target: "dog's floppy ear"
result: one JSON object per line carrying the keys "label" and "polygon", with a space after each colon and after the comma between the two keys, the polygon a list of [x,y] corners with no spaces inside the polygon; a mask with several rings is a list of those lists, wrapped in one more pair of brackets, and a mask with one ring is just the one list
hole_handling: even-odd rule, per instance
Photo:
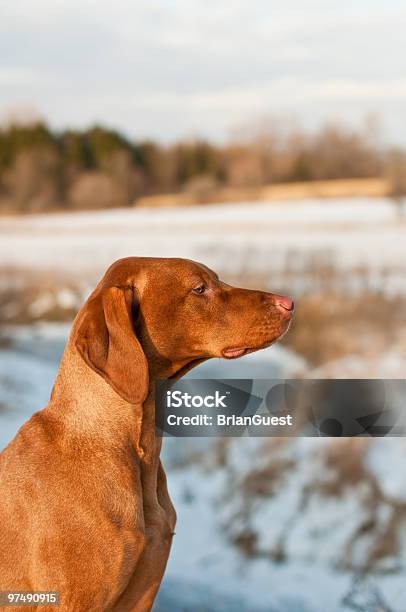
{"label": "dog's floppy ear", "polygon": [[74,341],[75,346],[87,365],[104,378],[121,397],[132,404],[142,404],[145,400],[148,393],[149,377],[147,360],[140,343],[136,336],[132,320],[132,306],[134,298],[134,290],[130,287],[118,287],[99,288],[90,298],[84,307],[84,315],[79,324]]}

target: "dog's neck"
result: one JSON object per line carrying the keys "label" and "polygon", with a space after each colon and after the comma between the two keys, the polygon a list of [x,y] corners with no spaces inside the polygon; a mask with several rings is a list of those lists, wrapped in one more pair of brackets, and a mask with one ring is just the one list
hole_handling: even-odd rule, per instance
{"label": "dog's neck", "polygon": [[143,405],[132,405],[120,397],[102,377],[91,369],[82,359],[72,344],[68,342],[63,355],[46,413],[60,424],[66,436],[77,438],[78,443],[89,444],[93,446],[132,448],[141,459],[147,462],[159,455],[162,440],[155,435],[155,379],[163,376],[159,370],[150,380],[149,393]]}
{"label": "dog's neck", "polygon": [[153,464],[159,456],[163,439],[155,435],[155,385],[157,380],[178,379],[187,371],[196,365],[196,361],[173,363],[155,358],[149,358],[149,388],[147,397],[142,405],[133,405],[121,398],[103,378],[89,367],[79,354],[70,339],[65,349],[46,413],[60,424],[66,436],[77,438],[79,444],[85,444],[93,446],[132,448],[142,461]]}
{"label": "dog's neck", "polygon": [[183,377],[188,372],[208,359],[208,356],[204,357],[188,358],[174,362],[170,362],[156,355],[148,358],[149,365],[150,385],[151,388],[151,381],[155,382],[159,380],[177,380]]}

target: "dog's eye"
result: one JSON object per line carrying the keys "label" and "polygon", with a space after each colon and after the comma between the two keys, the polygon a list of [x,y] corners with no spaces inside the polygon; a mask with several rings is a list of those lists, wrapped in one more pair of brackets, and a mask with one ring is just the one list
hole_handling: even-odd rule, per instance
{"label": "dog's eye", "polygon": [[207,288],[205,284],[202,284],[197,287],[193,289],[193,293],[198,294],[196,295],[201,295],[205,292]]}

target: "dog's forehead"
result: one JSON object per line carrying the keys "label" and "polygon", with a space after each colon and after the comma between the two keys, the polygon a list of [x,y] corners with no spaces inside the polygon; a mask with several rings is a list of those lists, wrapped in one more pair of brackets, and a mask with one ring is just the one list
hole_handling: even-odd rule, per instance
{"label": "dog's forehead", "polygon": [[144,258],[132,257],[116,261],[108,270],[104,278],[105,284],[112,285],[123,285],[128,284],[136,287],[139,289],[146,285],[158,283],[188,283],[197,281],[200,279],[204,281],[218,279],[218,275],[202,263],[187,259],[177,258]]}
{"label": "dog's forehead", "polygon": [[158,268],[153,267],[150,271],[153,277],[154,275],[161,280],[165,278],[171,281],[187,282],[199,280],[214,279],[218,277],[215,273],[202,263],[187,259],[174,258],[172,259],[168,258],[160,261]]}

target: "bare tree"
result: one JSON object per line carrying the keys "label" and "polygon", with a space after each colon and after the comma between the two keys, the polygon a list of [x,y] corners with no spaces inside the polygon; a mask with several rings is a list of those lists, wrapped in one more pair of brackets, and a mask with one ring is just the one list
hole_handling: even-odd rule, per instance
{"label": "bare tree", "polygon": [[399,218],[404,218],[406,199],[406,153],[400,150],[393,150],[388,156],[386,172],[389,184],[389,195],[395,205]]}
{"label": "bare tree", "polygon": [[4,175],[4,184],[9,194],[10,199],[15,203],[15,208],[21,212],[40,212],[59,205],[61,197],[61,171],[60,162],[56,151],[50,148],[40,147],[20,152],[16,157],[13,164]]}

